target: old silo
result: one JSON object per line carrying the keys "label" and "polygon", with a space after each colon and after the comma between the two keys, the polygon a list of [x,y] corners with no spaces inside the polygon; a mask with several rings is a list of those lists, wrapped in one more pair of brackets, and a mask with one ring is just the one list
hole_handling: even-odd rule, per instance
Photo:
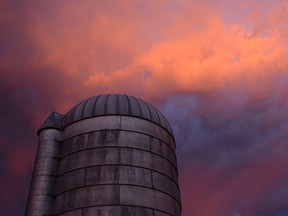
{"label": "old silo", "polygon": [[173,133],[168,122],[159,111],[148,103],[131,96],[111,94],[96,96],[83,101],[76,105],[65,115],[58,114],[53,112],[38,130],[39,142],[26,210],[26,216],[42,216],[46,215],[61,216],[174,216],[181,216],[181,207],[175,151],[175,143]]}

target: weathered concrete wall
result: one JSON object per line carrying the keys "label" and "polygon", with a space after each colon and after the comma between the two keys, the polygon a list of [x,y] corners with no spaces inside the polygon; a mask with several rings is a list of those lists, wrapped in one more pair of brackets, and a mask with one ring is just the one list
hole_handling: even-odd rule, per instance
{"label": "weathered concrete wall", "polygon": [[59,157],[60,148],[60,144],[62,137],[62,132],[56,129],[45,129],[40,132],[39,137],[39,142],[35,162],[28,200],[26,208],[25,216],[37,216],[52,215],[52,206],[54,197],[56,176],[57,176],[57,165]]}
{"label": "weathered concrete wall", "polygon": [[181,215],[181,211],[179,190],[177,180],[178,179],[176,158],[175,153],[175,144],[173,138],[169,132],[159,125],[144,119],[127,116],[100,116],[82,120],[74,123],[68,126],[64,129],[60,160],[58,167],[58,176],[56,186],[56,195],[54,205],[54,215],[69,216],[113,216],[117,215],[150,216],[177,216]]}

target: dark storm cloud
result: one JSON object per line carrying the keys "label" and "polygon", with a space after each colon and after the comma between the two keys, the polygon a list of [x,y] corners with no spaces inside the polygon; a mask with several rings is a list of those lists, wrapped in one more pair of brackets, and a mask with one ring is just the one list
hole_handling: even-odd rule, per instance
{"label": "dark storm cloud", "polygon": [[[16,215],[23,214],[23,208],[29,186],[29,181],[33,164],[37,142],[36,129],[44,119],[56,106],[59,102],[55,95],[63,95],[62,88],[54,86],[61,86],[64,81],[61,75],[50,73],[55,70],[42,68],[29,70],[22,68],[21,72],[11,70],[7,71],[1,71],[1,79],[0,96],[1,104],[0,111],[1,115],[0,128],[1,128],[0,135],[1,143],[0,147],[1,167],[1,178],[0,182],[1,192],[1,199],[4,203],[2,213],[6,215]],[[22,206],[22,210],[14,207],[18,205]]]}
{"label": "dark storm cloud", "polygon": [[[33,62],[34,56],[42,54],[33,44],[27,33],[27,4],[19,1],[2,1],[0,7],[0,39],[1,43],[0,54],[0,98],[1,102],[0,111],[0,147],[1,169],[0,186],[1,214],[6,215],[22,215],[25,207],[26,200],[34,159],[37,143],[36,129],[47,116],[50,112],[64,102],[58,100],[57,96],[62,97],[69,90],[67,78],[61,70],[55,67],[38,65]],[[73,88],[74,82],[70,78],[69,83]]]}
{"label": "dark storm cloud", "polygon": [[[234,90],[224,89],[220,91],[208,92],[195,92],[175,95],[168,99],[162,109],[170,121],[174,130],[178,147],[179,162],[183,201],[185,214],[206,215],[246,215],[250,216],[263,215],[272,215],[287,211],[288,200],[286,198],[288,191],[287,155],[288,151],[288,116],[287,112],[288,104],[288,89],[286,84],[287,76],[270,78],[273,84],[263,95],[253,95],[244,88]],[[189,199],[190,195],[195,193],[195,198]]]}
{"label": "dark storm cloud", "polygon": [[163,109],[171,122],[176,134],[179,134],[178,138],[180,143],[179,152],[190,153],[185,150],[192,148],[199,150],[208,148],[223,148],[229,151],[229,148],[239,147],[244,151],[252,151],[260,149],[251,149],[250,144],[259,144],[261,148],[271,145],[275,146],[271,141],[278,140],[278,145],[285,145],[286,131],[288,128],[287,120],[288,114],[286,113],[288,96],[287,95],[288,90],[287,85],[287,75],[270,77],[269,89],[265,89],[266,81],[262,82],[264,90],[259,94],[254,94],[250,92],[244,87],[238,88],[233,90],[228,87],[220,90],[184,93],[172,96],[167,100]]}

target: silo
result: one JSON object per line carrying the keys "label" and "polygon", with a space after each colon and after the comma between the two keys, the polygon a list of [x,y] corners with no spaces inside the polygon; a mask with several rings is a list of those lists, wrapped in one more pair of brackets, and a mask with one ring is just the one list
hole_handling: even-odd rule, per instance
{"label": "silo", "polygon": [[[157,109],[140,99],[131,96],[112,94],[96,96],[83,101],[76,105],[66,114],[62,123],[62,132],[59,156],[57,156],[57,167],[56,184],[54,190],[51,214],[57,216],[142,216],[175,216],[181,215],[181,206],[179,189],[177,181],[178,178],[174,136],[169,123]],[[47,129],[43,126],[40,132]],[[51,130],[51,126],[46,128]]]}

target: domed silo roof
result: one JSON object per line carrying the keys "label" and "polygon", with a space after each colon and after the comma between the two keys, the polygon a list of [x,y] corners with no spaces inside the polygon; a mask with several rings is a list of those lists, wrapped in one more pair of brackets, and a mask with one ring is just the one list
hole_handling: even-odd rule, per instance
{"label": "domed silo roof", "polygon": [[72,108],[65,116],[63,127],[65,127],[76,122],[84,119],[89,118],[100,116],[114,115],[118,115],[131,116],[148,120],[157,124],[164,128],[174,137],[171,127],[169,123],[163,115],[154,107],[150,104],[138,98],[131,96],[116,94],[109,94],[105,95],[101,95],[92,97],[85,100],[79,103]]}

